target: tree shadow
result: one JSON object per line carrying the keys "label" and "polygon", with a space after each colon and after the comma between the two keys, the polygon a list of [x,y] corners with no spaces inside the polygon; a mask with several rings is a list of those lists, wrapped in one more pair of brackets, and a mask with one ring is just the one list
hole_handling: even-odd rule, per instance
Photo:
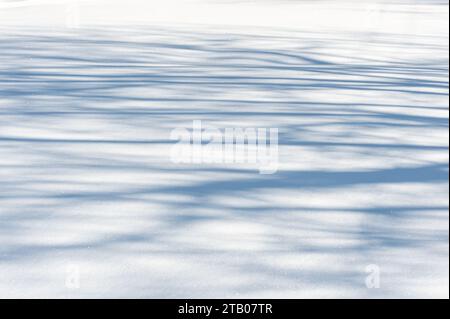
{"label": "tree shadow", "polygon": [[[366,43],[367,34],[290,33],[270,36],[138,27],[126,30],[90,29],[68,32],[52,30],[3,29],[0,33],[0,147],[3,155],[0,164],[0,240],[0,270],[20,286],[34,288],[33,279],[45,286],[49,295],[68,294],[56,277],[62,264],[80,263],[91,281],[79,296],[129,296],[145,297],[304,296],[308,291],[317,296],[405,297],[409,288],[430,290],[430,273],[440,273],[448,264],[448,140],[448,48],[440,38],[401,37],[393,34],[371,35],[372,43]],[[280,172],[264,177],[252,166],[214,165],[180,166],[170,163],[171,129],[190,126],[195,119],[217,127],[278,127],[280,132]],[[365,288],[366,265],[379,264],[386,275],[383,288],[375,292]],[[5,295],[15,283],[0,281],[0,295]],[[36,273],[25,270],[35,264]]]}

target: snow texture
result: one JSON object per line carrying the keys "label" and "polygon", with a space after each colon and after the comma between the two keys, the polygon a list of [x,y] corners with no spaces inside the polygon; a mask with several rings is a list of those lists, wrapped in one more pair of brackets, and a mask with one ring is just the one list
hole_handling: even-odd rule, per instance
{"label": "snow texture", "polygon": [[[0,1],[0,297],[103,298],[107,297],[168,298],[315,298],[449,298],[448,81],[448,1],[138,1],[121,1],[79,1],[76,20],[67,26],[68,5],[60,1]],[[191,126],[194,119],[218,127],[279,127],[280,164],[278,174],[261,175],[250,165],[175,165],[170,161],[171,129]],[[373,264],[380,270],[380,288],[370,290],[366,284]]]}

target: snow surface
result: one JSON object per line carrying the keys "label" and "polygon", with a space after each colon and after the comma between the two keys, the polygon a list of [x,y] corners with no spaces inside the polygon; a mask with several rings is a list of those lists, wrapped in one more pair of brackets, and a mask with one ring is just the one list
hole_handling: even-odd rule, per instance
{"label": "snow surface", "polygon": [[[80,1],[80,28],[66,28],[67,5],[60,1],[2,1],[0,9],[0,297],[63,297],[214,298],[218,297],[323,298],[400,298],[449,297],[448,76],[448,1],[146,1]],[[280,131],[280,171],[273,175],[260,175],[253,167],[229,165],[176,165],[170,162],[171,129],[190,126],[194,119],[219,127],[277,127]],[[381,271],[380,289],[366,288],[368,265],[377,265]],[[79,288],[66,284],[75,268],[80,276]]]}

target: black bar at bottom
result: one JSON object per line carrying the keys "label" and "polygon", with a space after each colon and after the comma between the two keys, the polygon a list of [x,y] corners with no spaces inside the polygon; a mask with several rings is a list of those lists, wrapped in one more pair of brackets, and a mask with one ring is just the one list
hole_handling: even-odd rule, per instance
{"label": "black bar at bottom", "polygon": [[391,314],[391,307],[398,307],[402,315],[429,315],[431,310],[435,312],[439,311],[438,307],[448,307],[448,300],[279,300],[249,300],[243,299],[239,300],[215,299],[175,300],[132,300],[128,299],[118,300],[97,300],[89,299],[87,300],[0,300],[0,306],[3,311],[10,306],[14,309],[14,313],[19,316],[22,311],[36,311],[43,310],[48,314],[49,309],[64,309],[63,313],[69,313],[72,317],[77,315],[84,316],[92,309],[116,315],[130,317],[130,313],[140,313],[149,318],[157,318],[161,316],[168,318],[290,318],[294,315],[299,318],[304,317],[318,317],[326,315],[333,316],[354,314],[376,316],[385,316]]}

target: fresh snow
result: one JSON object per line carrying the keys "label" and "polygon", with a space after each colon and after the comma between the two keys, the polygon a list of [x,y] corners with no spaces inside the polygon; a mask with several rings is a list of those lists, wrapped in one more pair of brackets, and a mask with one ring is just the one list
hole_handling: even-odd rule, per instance
{"label": "fresh snow", "polygon": [[[136,1],[79,1],[77,23],[66,26],[71,1],[0,1],[0,297],[104,298],[109,297],[168,298],[356,298],[449,298],[448,78],[448,1],[218,1],[195,0]],[[194,119],[215,127],[274,127],[279,129],[279,172],[262,176],[250,165],[176,165],[170,161],[172,129],[191,126]],[[380,271],[380,288],[370,290],[366,284],[374,269]]]}

